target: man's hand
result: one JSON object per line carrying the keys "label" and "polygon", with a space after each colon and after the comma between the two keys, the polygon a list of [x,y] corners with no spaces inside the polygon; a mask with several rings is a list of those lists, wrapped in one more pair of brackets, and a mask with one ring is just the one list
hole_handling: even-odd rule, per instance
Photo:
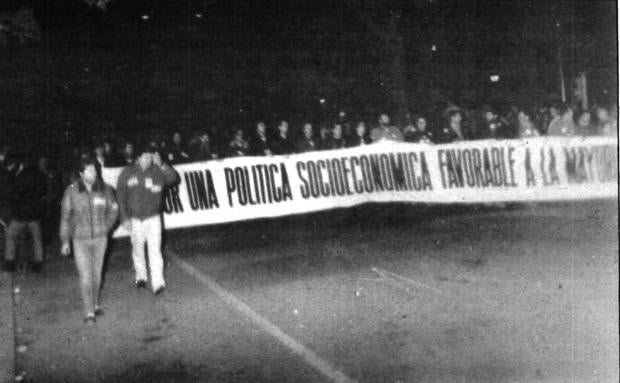
{"label": "man's hand", "polygon": [[131,233],[132,227],[131,222],[132,221],[128,219],[122,223],[123,228],[129,233]]}
{"label": "man's hand", "polygon": [[61,255],[65,256],[69,256],[71,252],[71,250],[69,242],[63,242],[60,251]]}

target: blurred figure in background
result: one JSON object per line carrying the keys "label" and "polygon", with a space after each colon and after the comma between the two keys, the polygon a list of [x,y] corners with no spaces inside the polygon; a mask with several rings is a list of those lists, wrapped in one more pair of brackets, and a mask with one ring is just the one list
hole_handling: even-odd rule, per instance
{"label": "blurred figure in background", "polygon": [[16,262],[17,242],[24,229],[28,229],[31,235],[34,249],[34,259],[29,262],[32,270],[37,273],[41,270],[44,260],[44,253],[41,223],[45,206],[46,186],[46,178],[32,158],[32,156],[28,156],[18,167],[13,183],[10,187],[10,196],[11,216],[6,235],[4,270],[11,272],[16,270]]}
{"label": "blurred figure in background", "polygon": [[345,141],[343,135],[343,128],[341,124],[336,123],[333,127],[330,135],[328,138],[325,148],[327,150],[332,150],[345,148]]}
{"label": "blurred figure in background", "polygon": [[189,161],[205,161],[217,158],[218,156],[212,148],[210,137],[207,132],[201,132],[196,134],[190,141],[189,146]]}
{"label": "blurred figure in background", "polygon": [[597,135],[597,131],[595,126],[592,121],[592,113],[587,110],[583,110],[576,115],[575,123],[575,135],[582,136],[593,136]]}
{"label": "blurred figure in background", "polygon": [[447,113],[446,124],[439,132],[435,137],[437,143],[448,143],[453,142],[464,141],[465,137],[463,133],[462,122],[462,112],[458,109],[453,109]]}
{"label": "blurred figure in background", "polygon": [[563,104],[558,104],[553,106],[550,110],[551,116],[552,114],[552,119],[547,129],[547,136],[573,136],[575,130],[573,120],[573,109]]}
{"label": "blurred figure in background", "polygon": [[512,136],[508,122],[501,119],[497,113],[493,109],[489,107],[484,107],[482,114],[483,122],[481,125],[481,129],[478,133],[478,139],[505,139],[512,138]]}
{"label": "blurred figure in background", "polygon": [[264,122],[261,121],[256,124],[256,129],[253,136],[251,138],[249,144],[249,150],[251,155],[260,156],[270,156],[274,154],[271,147],[271,143],[267,135],[267,130],[266,126]]}
{"label": "blurred figure in background", "polygon": [[367,133],[366,124],[361,120],[356,126],[353,135],[347,139],[347,147],[354,147],[367,145],[372,143]]}
{"label": "blurred figure in background", "polygon": [[314,151],[320,149],[316,139],[314,135],[313,128],[311,123],[304,123],[303,128],[302,135],[297,143],[296,148],[296,152],[299,153]]}
{"label": "blurred figure in background", "polygon": [[126,141],[123,147],[123,149],[121,155],[121,161],[120,166],[126,166],[131,165],[135,162],[135,157],[134,146],[132,142]]}
{"label": "blurred figure in background", "polygon": [[538,130],[534,121],[533,112],[526,108],[521,108],[517,114],[518,138],[525,138],[536,137],[540,136],[540,132]]}
{"label": "blurred figure in background", "polygon": [[176,164],[180,164],[188,162],[190,157],[185,148],[180,132],[173,132],[171,143],[167,149],[167,158],[168,162],[172,165]]}
{"label": "blurred figure in background", "polygon": [[425,143],[429,144],[433,142],[433,136],[431,132],[428,128],[427,120],[424,116],[418,115],[412,115],[412,124],[407,126],[404,131],[405,141],[412,143]]}
{"label": "blurred figure in background", "polygon": [[273,150],[274,154],[279,155],[285,155],[294,153],[294,146],[293,141],[289,134],[289,125],[287,121],[281,120],[278,126],[278,134],[273,141]]}
{"label": "blurred figure in background", "polygon": [[378,126],[371,130],[370,137],[373,142],[389,141],[398,142],[404,142],[404,137],[401,131],[395,126],[390,123],[390,119],[388,115],[384,113],[381,113],[378,119]]}
{"label": "blurred figure in background", "polygon": [[236,129],[233,138],[230,142],[228,146],[228,156],[232,157],[243,156],[247,156],[249,149],[249,144],[244,137],[244,133],[243,129]]}

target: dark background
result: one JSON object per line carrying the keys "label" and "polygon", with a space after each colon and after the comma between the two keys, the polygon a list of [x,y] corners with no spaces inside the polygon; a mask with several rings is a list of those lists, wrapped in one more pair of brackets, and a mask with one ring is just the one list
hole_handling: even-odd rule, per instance
{"label": "dark background", "polygon": [[[226,135],[234,126],[250,127],[260,118],[273,127],[278,118],[287,118],[296,129],[305,118],[319,124],[331,120],[340,109],[347,112],[351,120],[363,119],[374,124],[378,112],[385,111],[401,122],[406,110],[427,112],[450,101],[471,108],[487,102],[501,108],[511,103],[538,105],[560,98],[559,63],[561,59],[567,83],[568,102],[572,100],[572,79],[584,70],[587,74],[590,100],[599,103],[617,102],[617,4],[611,1],[454,1],[445,0],[372,2],[368,1],[242,1],[114,0],[104,12],[79,0],[4,1],[0,11],[14,11],[24,7],[32,8],[41,30],[40,40],[23,43],[11,38],[5,47],[0,46],[0,76],[1,90],[0,126],[4,138],[19,142],[72,143],[111,133],[207,129],[216,135]],[[489,75],[500,74],[500,82],[491,83]]]}

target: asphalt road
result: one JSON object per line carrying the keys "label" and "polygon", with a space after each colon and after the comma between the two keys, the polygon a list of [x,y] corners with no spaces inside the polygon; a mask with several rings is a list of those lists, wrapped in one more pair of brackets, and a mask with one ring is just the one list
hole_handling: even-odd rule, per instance
{"label": "asphalt road", "polygon": [[71,261],[52,254],[43,274],[17,273],[14,277],[15,294],[16,375],[25,372],[23,382],[347,382],[601,382],[618,381],[618,207],[616,201],[530,205],[505,208],[490,207],[430,208],[401,205],[373,205],[312,215],[181,230],[167,233],[167,291],[161,298],[135,288],[127,241],[115,242],[108,264],[103,295],[106,313],[92,328],[81,323],[77,273]]}

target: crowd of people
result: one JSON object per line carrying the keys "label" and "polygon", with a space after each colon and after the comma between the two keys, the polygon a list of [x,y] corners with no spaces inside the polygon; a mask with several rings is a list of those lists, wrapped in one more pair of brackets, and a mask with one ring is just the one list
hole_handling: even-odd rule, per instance
{"label": "crowd of people", "polygon": [[[16,270],[19,237],[27,229],[30,233],[34,249],[30,264],[31,271],[40,272],[45,260],[45,245],[60,233],[62,255],[71,253],[71,242],[80,276],[86,321],[93,322],[102,312],[98,299],[102,263],[108,236],[118,218],[130,234],[133,247],[132,256],[136,273],[135,285],[139,288],[146,287],[147,276],[144,245],[149,247],[150,277],[154,293],[159,294],[165,288],[161,251],[161,193],[166,186],[179,180],[171,165],[230,157],[284,155],[322,150],[330,150],[367,145],[383,141],[435,144],[478,139],[504,139],[543,136],[618,136],[617,107],[574,111],[571,107],[558,103],[537,110],[513,107],[502,115],[489,106],[473,111],[450,105],[435,116],[408,114],[402,127],[394,125],[387,114],[380,114],[373,126],[363,121],[351,122],[343,111],[330,125],[322,124],[317,127],[310,122],[303,123],[298,131],[294,131],[286,120],[280,120],[271,131],[263,121],[258,121],[252,130],[234,129],[226,141],[214,143],[207,131],[195,133],[188,141],[180,131],[169,132],[170,139],[157,135],[144,137],[136,143],[125,138],[121,143],[111,138],[98,139],[90,146],[77,146],[66,156],[57,159],[32,150],[24,155],[17,152],[7,144],[0,145],[0,218],[5,233],[4,271]],[[105,167],[124,167],[114,194],[101,178],[101,170]]]}

